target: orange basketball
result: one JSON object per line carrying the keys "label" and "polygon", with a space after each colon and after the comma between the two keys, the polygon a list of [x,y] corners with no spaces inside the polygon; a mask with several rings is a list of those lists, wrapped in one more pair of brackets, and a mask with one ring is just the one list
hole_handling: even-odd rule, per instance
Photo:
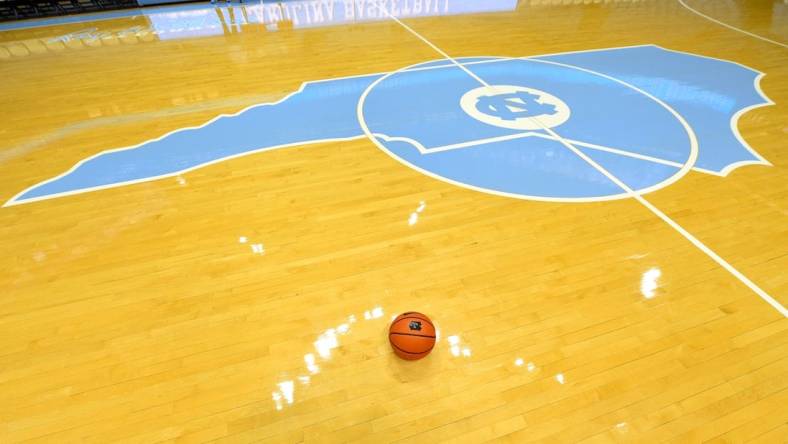
{"label": "orange basketball", "polygon": [[392,347],[396,355],[403,359],[410,360],[416,360],[422,358],[431,352],[435,344],[436,338],[435,329],[431,321],[426,315],[416,312],[406,312],[396,317],[391,324],[389,331],[389,339]]}

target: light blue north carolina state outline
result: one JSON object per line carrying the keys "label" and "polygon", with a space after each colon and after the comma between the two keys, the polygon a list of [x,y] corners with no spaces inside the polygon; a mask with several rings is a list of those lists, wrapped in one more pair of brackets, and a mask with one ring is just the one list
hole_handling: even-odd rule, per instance
{"label": "light blue north carolina state outline", "polygon": [[[81,161],[65,173],[24,190],[4,204],[8,206],[169,177],[224,160],[271,149],[366,137],[362,122],[378,145],[403,163],[439,179],[478,190],[515,197],[563,201],[589,201],[625,197],[622,190],[542,131],[509,130],[476,121],[461,110],[457,100],[467,91],[480,85],[445,59],[390,72],[302,83],[301,89],[274,103],[255,105],[232,115],[221,115],[198,127],[184,128],[134,146],[104,151]],[[491,84],[512,84],[535,88],[557,96],[569,105],[573,115],[554,130],[636,191],[645,193],[673,182],[687,169],[723,176],[743,164],[770,164],[747,145],[736,128],[737,119],[748,110],[773,103],[760,91],[759,83],[764,74],[737,63],[665,49],[654,44],[518,58],[476,57],[458,61]],[[693,165],[686,164],[694,149],[698,155]],[[698,144],[693,148],[689,132],[694,134]]]}

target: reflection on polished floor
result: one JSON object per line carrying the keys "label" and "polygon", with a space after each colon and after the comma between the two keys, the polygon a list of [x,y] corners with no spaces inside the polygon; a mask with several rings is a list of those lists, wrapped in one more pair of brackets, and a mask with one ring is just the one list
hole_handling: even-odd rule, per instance
{"label": "reflection on polished floor", "polygon": [[[0,203],[0,289],[0,442],[387,442],[400,441],[515,442],[786,442],[788,426],[788,200],[788,3],[781,0],[560,0],[312,0],[306,1],[188,4],[0,24]],[[419,362],[399,360],[385,337],[390,319],[410,309],[428,314],[438,329],[435,350]]]}

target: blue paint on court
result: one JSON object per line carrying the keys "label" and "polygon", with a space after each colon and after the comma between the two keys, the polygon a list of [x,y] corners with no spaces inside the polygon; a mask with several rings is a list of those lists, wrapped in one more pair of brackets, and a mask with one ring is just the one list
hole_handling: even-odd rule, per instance
{"label": "blue paint on court", "polygon": [[[698,135],[696,168],[718,173],[735,164],[759,160],[731,130],[731,118],[743,109],[767,103],[754,86],[759,73],[738,64],[671,51],[650,45],[517,59],[468,58],[460,61],[473,73],[496,88],[488,90],[461,69],[445,61],[429,62],[386,76],[382,74],[312,82],[279,103],[258,105],[233,116],[220,117],[201,127],[184,129],[134,147],[101,153],[78,164],[71,171],[22,192],[8,203],[21,203],[170,176],[227,158],[278,147],[363,136],[365,124],[382,148],[399,161],[436,178],[478,190],[524,198],[568,200],[596,200],[622,195],[620,188],[539,127],[533,127],[531,116],[539,119],[633,189],[650,191],[673,181],[693,152],[691,131]],[[266,162],[265,155],[248,157],[249,162]],[[361,105],[361,123],[357,111],[364,92],[368,91]],[[683,125],[672,109],[687,121]]]}
{"label": "blue paint on court", "polygon": [[769,103],[754,86],[760,72],[736,63],[667,50],[650,45],[607,51],[601,51],[548,56],[541,59],[561,62],[602,72],[638,87],[666,102],[686,119],[698,137],[700,148],[696,166],[719,173],[730,165],[744,161],[756,161],[760,158],[744,147],[731,128],[731,120],[736,113],[751,106]]}

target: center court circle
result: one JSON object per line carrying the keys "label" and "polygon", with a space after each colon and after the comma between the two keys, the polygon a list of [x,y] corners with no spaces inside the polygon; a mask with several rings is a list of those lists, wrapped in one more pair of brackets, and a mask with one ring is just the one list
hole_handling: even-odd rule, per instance
{"label": "center court circle", "polygon": [[[648,93],[614,77],[550,60],[495,58],[461,58],[462,69],[446,60],[415,65],[381,76],[364,91],[357,106],[357,116],[363,131],[379,148],[400,162],[428,176],[463,187],[493,194],[525,199],[572,202],[597,201],[628,197],[628,193],[566,146],[570,144],[638,193],[646,193],[674,183],[692,167],[697,157],[697,138],[684,118],[666,104]],[[548,133],[538,123],[554,129]]]}

